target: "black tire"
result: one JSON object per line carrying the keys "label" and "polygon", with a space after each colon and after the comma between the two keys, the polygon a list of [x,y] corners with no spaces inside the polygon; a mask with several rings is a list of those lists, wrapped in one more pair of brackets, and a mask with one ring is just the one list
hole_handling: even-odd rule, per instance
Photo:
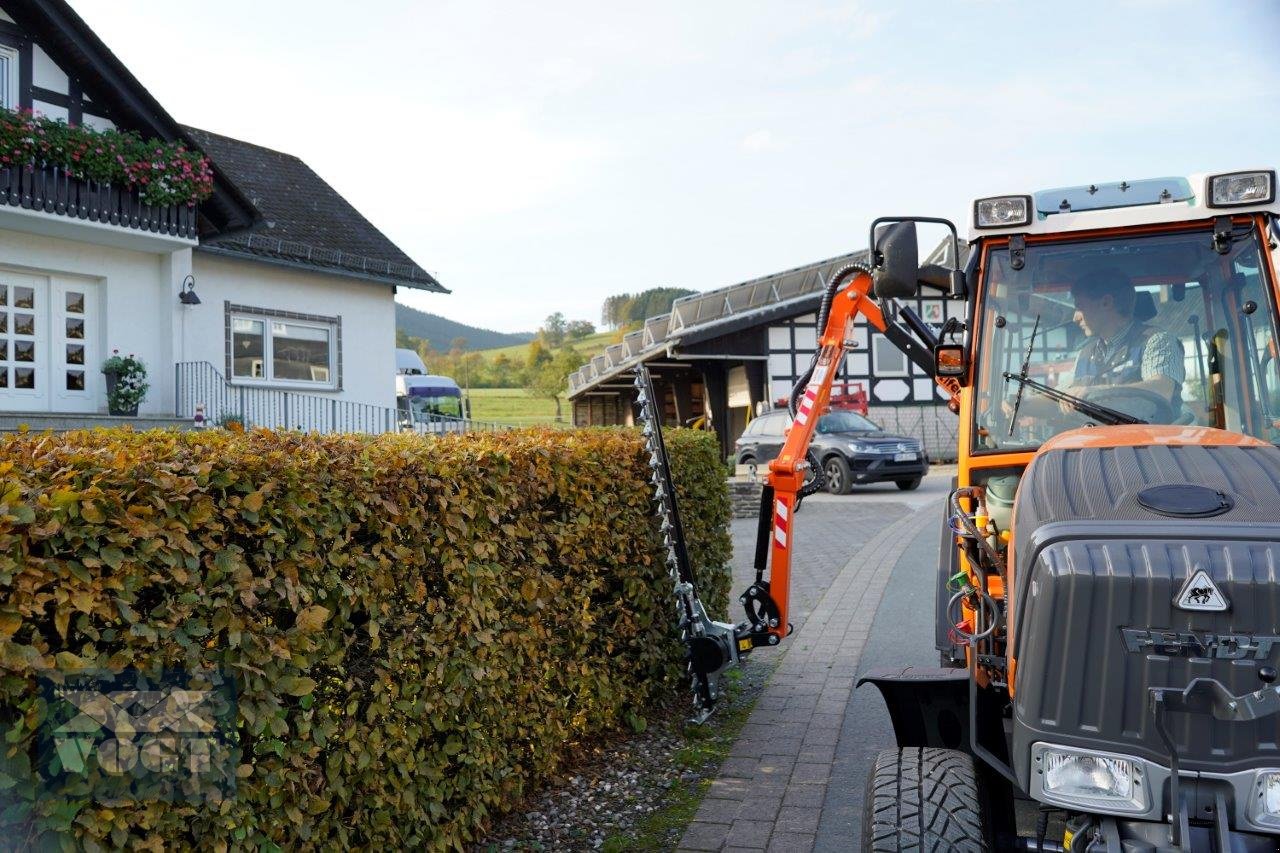
{"label": "black tire", "polygon": [[885,749],[878,754],[868,776],[862,827],[862,849],[874,853],[898,853],[902,851],[961,851],[977,853],[991,849],[985,833],[979,787],[972,758],[962,751],[932,748]]}
{"label": "black tire", "polygon": [[852,487],[852,480],[849,466],[844,458],[838,455],[833,455],[823,463],[826,480],[826,489],[830,494],[841,495],[850,494]]}
{"label": "black tire", "polygon": [[747,454],[740,459],[738,463],[740,465],[750,466],[754,468],[758,469],[756,458],[751,454]]}
{"label": "black tire", "polygon": [[922,478],[918,477],[911,479],[900,479],[895,481],[897,488],[903,491],[909,491],[917,489],[921,484]]}

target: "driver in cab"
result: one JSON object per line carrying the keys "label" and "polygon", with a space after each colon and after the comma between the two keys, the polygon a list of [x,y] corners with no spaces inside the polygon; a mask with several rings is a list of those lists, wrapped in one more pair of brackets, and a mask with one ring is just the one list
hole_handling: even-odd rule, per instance
{"label": "driver in cab", "polygon": [[[1084,274],[1073,283],[1070,292],[1076,309],[1074,319],[1088,337],[1076,357],[1071,382],[1062,391],[1074,397],[1086,399],[1102,389],[1132,388],[1149,392],[1169,402],[1172,412],[1182,409],[1181,390],[1186,375],[1181,344],[1175,337],[1135,318],[1137,293],[1130,278],[1119,269],[1105,268]],[[1055,404],[1048,400],[1023,401],[1022,412],[1032,415],[1046,415]],[[1073,411],[1069,402],[1056,404],[1064,412]],[[1013,408],[1006,402],[1005,413],[1010,414]]]}

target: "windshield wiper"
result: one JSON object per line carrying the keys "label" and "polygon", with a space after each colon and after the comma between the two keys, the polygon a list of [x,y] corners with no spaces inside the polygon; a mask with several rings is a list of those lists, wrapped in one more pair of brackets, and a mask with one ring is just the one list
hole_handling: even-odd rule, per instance
{"label": "windshield wiper", "polygon": [[1003,375],[1006,381],[1017,381],[1020,385],[1020,390],[1025,387],[1055,402],[1064,402],[1080,413],[1093,420],[1106,425],[1138,425],[1150,423],[1145,420],[1120,411],[1067,393],[1030,379],[1023,375],[1006,372]]}
{"label": "windshield wiper", "polygon": [[1147,421],[1064,392],[1028,378],[1028,372],[1040,320],[1038,314],[1032,329],[1028,346],[1019,374],[1006,371],[1002,374],[1005,381],[1017,381],[1019,385],[1010,417],[1008,436],[1012,437],[1016,424],[1024,389],[1028,388],[1055,402],[1065,403],[1078,412],[1093,420],[1106,425],[1123,425],[1146,424]]}
{"label": "windshield wiper", "polygon": [[1016,376],[1006,371],[1002,373],[1007,383],[1011,377],[1021,378],[1012,409],[1007,437],[1012,437],[1015,428],[1024,390],[1028,381],[1027,377],[1030,361],[1034,348],[1036,335],[1041,317],[1038,313],[1032,328],[1028,345],[1021,367],[1020,374]]}

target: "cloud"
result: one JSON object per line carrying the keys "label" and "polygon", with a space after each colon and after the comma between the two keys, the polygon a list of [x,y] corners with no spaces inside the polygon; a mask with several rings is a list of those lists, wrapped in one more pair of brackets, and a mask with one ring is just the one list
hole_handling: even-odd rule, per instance
{"label": "cloud", "polygon": [[762,129],[747,134],[741,141],[741,147],[745,150],[751,152],[761,152],[773,150],[779,147],[770,131]]}

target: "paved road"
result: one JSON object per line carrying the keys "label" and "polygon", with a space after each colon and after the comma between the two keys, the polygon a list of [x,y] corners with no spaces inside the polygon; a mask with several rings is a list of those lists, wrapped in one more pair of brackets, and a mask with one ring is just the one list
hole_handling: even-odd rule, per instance
{"label": "paved road", "polygon": [[[915,492],[901,492],[894,485],[863,487],[848,496],[819,495],[808,499],[795,519],[796,570],[792,585],[792,620],[797,630],[779,650],[757,650],[756,656],[777,655],[782,659],[680,845],[683,850],[768,851],[855,850],[867,756],[894,743],[887,716],[877,695],[851,689],[858,674],[868,667],[932,662],[932,573],[936,565],[937,525],[954,470],[939,466]],[[733,523],[735,590],[753,580],[754,520],[738,520]]]}
{"label": "paved road", "polygon": [[[937,653],[934,647],[934,584],[939,543],[938,533],[932,526],[922,525],[922,531],[916,534],[895,565],[877,611],[858,666],[859,677],[870,669],[903,665],[937,666]],[[867,772],[878,751],[895,746],[891,721],[878,691],[869,685],[856,689],[846,710],[814,847],[814,851],[848,851],[857,846],[850,841],[861,838],[861,817]]]}

